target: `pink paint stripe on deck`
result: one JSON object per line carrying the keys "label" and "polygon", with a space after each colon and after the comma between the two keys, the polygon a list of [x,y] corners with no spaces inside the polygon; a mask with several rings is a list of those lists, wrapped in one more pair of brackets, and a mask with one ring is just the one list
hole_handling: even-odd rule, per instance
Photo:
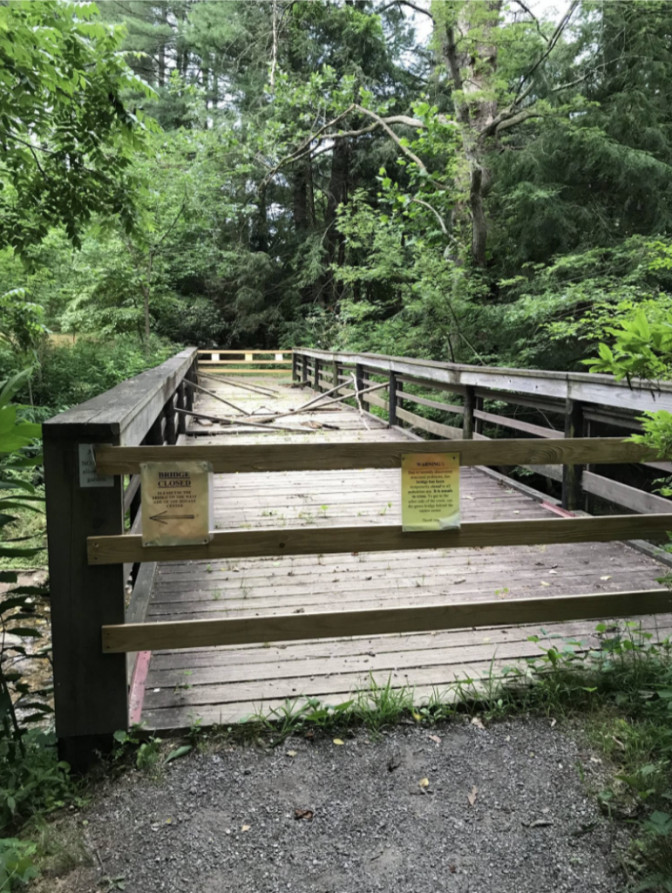
{"label": "pink paint stripe on deck", "polygon": [[140,723],[144,701],[145,691],[145,687],[151,659],[151,652],[148,651],[138,652],[135,664],[130,689],[129,722],[131,726]]}
{"label": "pink paint stripe on deck", "polygon": [[562,517],[569,518],[577,517],[574,513],[551,503],[545,502],[541,502],[541,506],[546,509]]}

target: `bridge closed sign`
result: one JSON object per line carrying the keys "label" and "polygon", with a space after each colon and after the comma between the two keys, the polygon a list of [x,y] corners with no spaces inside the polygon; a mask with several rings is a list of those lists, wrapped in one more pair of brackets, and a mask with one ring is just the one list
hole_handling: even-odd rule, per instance
{"label": "bridge closed sign", "polygon": [[211,538],[213,507],[211,479],[212,469],[210,463],[200,461],[156,462],[141,463],[142,546],[166,546],[200,544],[209,542]]}

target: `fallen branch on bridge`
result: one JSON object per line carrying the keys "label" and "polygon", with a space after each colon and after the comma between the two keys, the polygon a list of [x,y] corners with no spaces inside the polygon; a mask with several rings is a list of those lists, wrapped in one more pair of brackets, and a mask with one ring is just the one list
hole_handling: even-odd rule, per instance
{"label": "fallen branch on bridge", "polygon": [[255,418],[271,421],[280,418],[301,414],[305,412],[311,412],[332,411],[326,409],[332,404],[339,403],[346,399],[389,387],[387,383],[379,384],[357,391],[329,399],[322,403],[317,402],[333,393],[345,387],[349,387],[349,383],[345,382],[321,394],[299,407],[295,409],[273,415],[263,416],[255,416]]}
{"label": "fallen branch on bridge", "polygon": [[241,425],[266,430],[270,430],[296,432],[298,429],[279,426],[274,426],[269,423],[253,422],[246,420],[248,419],[219,417],[190,410],[176,408],[175,412],[185,415],[193,417],[197,419],[218,423],[228,427],[232,425]]}
{"label": "fallen branch on bridge", "polygon": [[185,378],[184,380],[186,384],[194,389],[207,395],[240,413],[246,416],[250,416],[249,412],[233,403],[228,401],[217,394],[213,391],[207,389],[190,380]]}
{"label": "fallen branch on bridge", "polygon": [[360,396],[363,391],[358,390],[357,378],[354,372],[351,375],[351,376],[355,393],[354,395],[357,403],[359,412],[366,430],[370,430],[370,427],[368,423],[364,412],[363,407]]}
{"label": "fallen branch on bridge", "polygon": [[277,396],[278,391],[273,389],[257,386],[253,386],[249,384],[245,384],[230,379],[204,372],[199,369],[198,372],[199,377],[210,379],[219,383],[227,384],[248,391],[261,394],[265,396]]}

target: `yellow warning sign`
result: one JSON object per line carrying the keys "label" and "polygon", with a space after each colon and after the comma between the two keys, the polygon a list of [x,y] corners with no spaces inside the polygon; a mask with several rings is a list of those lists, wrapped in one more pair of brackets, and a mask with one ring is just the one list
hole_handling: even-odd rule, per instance
{"label": "yellow warning sign", "polygon": [[213,506],[211,480],[212,468],[210,463],[199,461],[157,462],[141,463],[142,546],[163,546],[208,543],[211,536]]}
{"label": "yellow warning sign", "polygon": [[444,453],[413,453],[402,455],[402,531],[444,530],[460,528],[459,485],[459,455]]}

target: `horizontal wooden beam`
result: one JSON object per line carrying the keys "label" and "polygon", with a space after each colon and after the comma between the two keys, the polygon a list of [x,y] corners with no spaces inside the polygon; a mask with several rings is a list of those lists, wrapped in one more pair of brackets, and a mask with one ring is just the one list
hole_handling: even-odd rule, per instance
{"label": "horizontal wooden beam", "polygon": [[664,409],[672,411],[672,382],[660,382],[655,391],[648,382],[634,379],[630,382],[618,381],[608,375],[587,373],[472,366],[373,354],[359,354],[344,352],[330,352],[309,348],[298,348],[293,352],[300,357],[310,357],[330,363],[337,361],[343,364],[359,364],[372,371],[394,372],[421,380],[487,389],[504,394],[518,393],[536,397],[564,400],[571,399],[583,402],[642,411]]}
{"label": "horizontal wooden beam", "polygon": [[558,518],[506,521],[474,522],[463,524],[459,530],[404,532],[400,526],[300,528],[215,532],[208,544],[162,547],[142,546],[142,538],[138,535],[96,536],[87,538],[89,564],[102,565],[129,562],[207,560],[226,558],[380,551],[399,551],[582,542],[602,542],[614,540],[661,538],[672,526],[672,514],[598,517]]}
{"label": "horizontal wooden beam", "polygon": [[563,431],[544,426],[538,425],[514,418],[480,410],[474,410],[474,417],[503,427],[508,428],[544,438],[563,439],[565,435]]}
{"label": "horizontal wooden beam", "polygon": [[457,603],[448,605],[268,616],[222,620],[198,620],[102,626],[102,646],[105,653],[230,645],[352,636],[365,636],[465,628],[483,626],[524,624],[572,620],[623,617],[670,612],[672,608],[672,592],[665,589],[629,592],[512,600],[508,602],[496,601]]}
{"label": "horizontal wooden beam", "polygon": [[98,473],[113,475],[139,473],[140,463],[151,461],[209,461],[216,473],[374,468],[399,468],[402,454],[412,452],[441,452],[458,453],[463,466],[488,465],[602,464],[636,462],[656,457],[655,451],[642,445],[615,438],[578,438],[558,440],[539,440],[527,438],[478,441],[449,440],[409,443],[366,442],[301,444],[272,444],[169,446],[146,446],[122,448],[102,446],[95,448]]}
{"label": "horizontal wooden beam", "polygon": [[[462,429],[454,426],[450,426],[430,420],[402,408],[398,406],[396,412],[397,417],[414,427],[440,437],[447,437],[460,438],[462,434]],[[455,443],[456,439],[448,442]],[[461,464],[468,464],[464,462]]]}
{"label": "horizontal wooden beam", "polygon": [[464,405],[448,404],[435,401],[412,394],[399,388],[397,391],[398,398],[424,406],[434,408],[447,413],[464,415]]}
{"label": "horizontal wooden beam", "polygon": [[198,354],[243,355],[263,355],[292,354],[292,349],[286,350],[271,350],[265,349],[261,350],[253,349],[240,349],[236,350],[232,349],[208,348],[198,348]]}
{"label": "horizontal wooden beam", "polygon": [[582,486],[585,491],[611,502],[637,512],[646,513],[669,513],[672,509],[672,501],[668,499],[636,488],[591,472],[584,471],[582,475]]}
{"label": "horizontal wooden beam", "polygon": [[276,369],[258,369],[247,367],[228,366],[225,368],[217,368],[222,364],[216,363],[203,363],[203,361],[199,361],[199,367],[204,366],[208,366],[208,374],[223,374],[228,376],[239,375],[255,374],[261,377],[265,377],[269,375],[283,375],[287,376],[291,371],[289,364],[286,368]]}
{"label": "horizontal wooden beam", "polygon": [[291,369],[291,360],[261,359],[251,359],[247,360],[243,358],[242,359],[212,360],[207,360],[199,359],[199,365],[207,366],[210,365],[242,365],[253,366],[270,365],[277,366],[281,365]]}

